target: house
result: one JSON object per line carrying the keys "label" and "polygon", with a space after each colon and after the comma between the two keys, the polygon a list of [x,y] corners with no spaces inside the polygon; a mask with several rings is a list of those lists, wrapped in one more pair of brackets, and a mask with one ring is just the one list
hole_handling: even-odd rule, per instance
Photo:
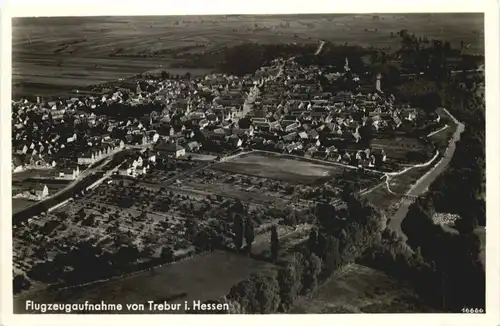
{"label": "house", "polygon": [[299,137],[302,139],[308,139],[308,133],[304,132],[306,131],[303,131],[299,132]]}
{"label": "house", "polygon": [[233,148],[240,148],[242,146],[243,142],[241,138],[240,138],[236,135],[232,135],[227,137],[227,141],[230,143]]}
{"label": "house", "polygon": [[132,167],[122,167],[118,169],[118,174],[124,176],[134,176],[135,169]]}
{"label": "house", "polygon": [[201,147],[201,144],[196,141],[191,141],[193,142],[189,142],[186,146],[189,152],[194,152],[198,151]]}
{"label": "house", "polygon": [[319,137],[319,136],[318,132],[314,129],[310,129],[308,132],[308,137],[311,139],[318,139]]}
{"label": "house", "polygon": [[96,156],[93,151],[87,151],[87,152],[80,154],[80,155],[77,160],[78,165],[90,165],[96,162],[97,159]]}
{"label": "house", "polygon": [[270,130],[281,130],[281,125],[279,121],[273,121],[275,122],[270,122],[269,125]]}
{"label": "house", "polygon": [[291,132],[293,133],[290,133],[282,137],[283,140],[287,142],[291,142],[295,140],[297,138],[298,134],[295,132]]}
{"label": "house", "polygon": [[333,145],[329,147],[327,147],[325,151],[327,155],[333,153],[335,153],[339,150]]}
{"label": "house", "polygon": [[404,120],[405,119],[409,121],[414,121],[417,117],[417,111],[414,109],[407,109],[403,111]]}
{"label": "house", "polygon": [[300,127],[300,124],[296,122],[290,124],[285,127],[285,131],[288,132],[295,130],[299,127]]}
{"label": "house", "polygon": [[313,146],[309,148],[306,152],[305,156],[308,157],[313,157],[314,153],[316,153],[318,150],[319,149],[315,146]]}
{"label": "house", "polygon": [[33,192],[37,200],[41,200],[45,198],[49,195],[49,191],[47,186],[46,185],[38,184],[33,190]]}
{"label": "house", "polygon": [[17,156],[13,156],[12,161],[12,172],[19,172],[23,170],[24,168],[24,164],[22,160],[18,157]]}
{"label": "house", "polygon": [[357,144],[361,138],[361,136],[359,132],[360,127],[359,124],[356,128],[355,132],[352,134],[356,142]]}
{"label": "house", "polygon": [[61,171],[59,173],[58,179],[69,180],[75,180],[79,175],[80,171],[78,166],[75,168],[68,168]]}
{"label": "house", "polygon": [[171,143],[161,140],[160,139],[155,147],[155,150],[162,154],[164,154],[168,157],[172,157],[176,158],[180,157],[185,156],[186,152],[184,148],[176,143],[170,142]]}

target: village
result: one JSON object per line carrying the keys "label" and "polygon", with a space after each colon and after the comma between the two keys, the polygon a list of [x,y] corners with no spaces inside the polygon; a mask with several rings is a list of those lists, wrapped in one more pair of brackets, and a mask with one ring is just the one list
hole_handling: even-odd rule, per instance
{"label": "village", "polygon": [[[145,173],[148,167],[140,161],[155,162],[155,152],[162,151],[173,157],[192,157],[199,153],[218,157],[239,149],[256,149],[322,159],[356,166],[374,168],[395,160],[382,146],[370,146],[370,140],[401,130],[417,129],[429,120],[419,119],[418,109],[394,105],[395,96],[382,96],[380,77],[368,93],[340,92],[336,94],[323,91],[317,78],[323,74],[332,80],[347,75],[350,69],[347,58],[344,73],[328,73],[318,66],[300,67],[292,60],[275,59],[268,67],[262,68],[253,75],[241,77],[214,74],[195,79],[136,80],[136,90],[125,92],[124,88],[96,97],[81,98],[33,103],[23,100],[12,103],[13,149],[12,172],[17,173],[31,169],[52,169],[57,171],[52,177],[70,180],[76,179],[81,169],[98,161],[104,157],[129,146],[150,146],[148,151],[124,164],[120,174],[133,175]],[[116,112],[122,106],[130,109],[130,115],[106,114]],[[441,115],[435,115],[434,123],[440,126]],[[353,75],[353,80],[358,81],[359,77]]]}

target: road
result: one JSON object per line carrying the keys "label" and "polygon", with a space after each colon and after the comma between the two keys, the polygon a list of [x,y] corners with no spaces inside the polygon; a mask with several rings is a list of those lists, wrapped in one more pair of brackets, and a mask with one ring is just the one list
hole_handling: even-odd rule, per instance
{"label": "road", "polygon": [[315,55],[319,55],[321,52],[325,43],[324,41],[320,40],[320,44],[315,53]]}
{"label": "road", "polygon": [[246,114],[250,112],[256,99],[260,92],[258,87],[254,85],[250,90],[248,95],[245,101],[243,106],[243,110],[239,113],[239,118],[243,118],[247,115]]}
{"label": "road", "polygon": [[[443,109],[457,125],[457,128],[441,160],[428,172],[423,176],[417,182],[407,193],[407,195],[416,196],[422,195],[440,174],[445,171],[455,151],[456,143],[460,138],[461,133],[465,130],[465,126],[461,123],[445,109]],[[406,217],[411,201],[403,201],[398,210],[392,218],[388,226],[395,231],[406,240],[407,238],[401,228],[402,221]]]}

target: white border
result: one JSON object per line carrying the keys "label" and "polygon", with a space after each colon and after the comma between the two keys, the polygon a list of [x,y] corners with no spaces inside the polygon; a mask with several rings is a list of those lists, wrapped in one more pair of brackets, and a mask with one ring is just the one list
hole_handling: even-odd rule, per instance
{"label": "white border", "polygon": [[[499,26],[498,22],[499,6],[494,0],[459,1],[455,0],[414,0],[410,1],[392,0],[373,0],[328,1],[316,0],[298,1],[294,0],[280,1],[263,0],[227,1],[216,0],[152,1],[123,1],[115,0],[60,1],[6,0],[1,8],[1,35],[0,124],[0,158],[0,198],[2,217],[0,224],[2,233],[0,237],[1,245],[1,314],[0,325],[81,325],[108,324],[129,325],[158,323],[174,325],[202,323],[218,325],[253,324],[262,322],[271,324],[282,322],[288,325],[322,324],[351,325],[375,325],[379,323],[384,325],[500,325],[498,312],[500,287],[498,282],[499,258],[498,218],[499,166],[500,141],[498,123],[500,122],[498,94],[499,80],[498,57]],[[485,26],[487,129],[486,137],[487,157],[487,214],[488,218],[486,259],[487,263],[487,315],[435,314],[411,314],[307,315],[216,315],[212,316],[188,315],[134,315],[126,316],[56,315],[12,315],[12,285],[11,180],[11,130],[10,117],[11,71],[11,17],[48,16],[165,15],[226,14],[279,14],[310,13],[377,13],[427,12],[485,12]]]}

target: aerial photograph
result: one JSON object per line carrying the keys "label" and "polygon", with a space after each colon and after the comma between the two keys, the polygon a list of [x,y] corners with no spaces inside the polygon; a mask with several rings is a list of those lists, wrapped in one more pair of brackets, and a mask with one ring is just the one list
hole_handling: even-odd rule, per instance
{"label": "aerial photograph", "polygon": [[486,221],[485,118],[485,30],[483,13],[376,13],[360,14],[32,17],[12,18],[12,97],[11,108],[12,166],[12,277],[14,314],[300,314],[419,313],[486,313],[485,232]]}

